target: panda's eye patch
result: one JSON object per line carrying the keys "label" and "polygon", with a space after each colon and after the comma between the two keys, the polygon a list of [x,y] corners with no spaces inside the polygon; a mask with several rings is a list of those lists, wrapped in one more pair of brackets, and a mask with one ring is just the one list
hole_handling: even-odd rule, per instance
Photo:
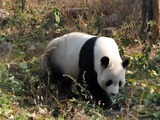
{"label": "panda's eye patch", "polygon": [[109,86],[113,83],[112,80],[108,80],[110,81],[106,82],[106,86]]}
{"label": "panda's eye patch", "polygon": [[119,81],[119,85],[121,88],[122,83],[123,82]]}

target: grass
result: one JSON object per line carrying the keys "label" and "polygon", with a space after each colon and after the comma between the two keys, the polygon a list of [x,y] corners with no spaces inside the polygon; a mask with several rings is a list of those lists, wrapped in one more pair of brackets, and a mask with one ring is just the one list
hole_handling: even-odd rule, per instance
{"label": "grass", "polygon": [[[0,20],[0,50],[2,50],[4,54],[0,54],[0,119],[14,119],[18,120],[33,119],[37,120],[42,119],[51,120],[57,119],[61,120],[66,119],[87,120],[91,119],[102,120],[118,119],[119,120],[124,119],[128,120],[129,119],[160,119],[160,48],[160,44],[158,40],[155,44],[151,41],[155,38],[151,36],[154,34],[150,33],[145,39],[141,39],[139,34],[141,22],[141,1],[137,0],[132,1],[122,0],[114,1],[104,0],[96,1],[92,0],[84,1],[62,1],[64,2],[52,0],[48,1],[28,0],[23,11],[21,9],[21,1],[17,0],[11,1],[7,0],[3,0],[3,4],[2,8],[10,14],[4,14],[4,19]],[[44,83],[39,80],[40,68],[40,57],[47,43],[52,39],[56,37],[73,31],[79,31],[97,35],[101,35],[113,37],[119,45],[121,55],[125,58],[130,58],[131,63],[127,70],[127,76],[126,74],[127,83],[118,96],[117,96],[111,100],[115,103],[119,103],[123,107],[123,111],[111,110],[105,110],[94,104],[81,100],[81,98],[77,99],[66,99],[65,96],[59,93],[56,85],[45,86]],[[106,17],[114,13],[121,16],[116,23],[111,26],[108,22]],[[110,26],[115,28],[114,30],[108,33],[105,28],[111,27]]]}

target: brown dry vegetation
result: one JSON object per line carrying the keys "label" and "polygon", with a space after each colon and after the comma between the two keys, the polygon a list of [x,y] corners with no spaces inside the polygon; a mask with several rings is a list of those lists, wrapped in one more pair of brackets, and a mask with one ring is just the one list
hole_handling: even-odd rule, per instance
{"label": "brown dry vegetation", "polygon": [[[0,5],[2,12],[0,11],[0,72],[0,118],[5,119],[33,119],[37,120],[42,119],[63,119],[84,120],[97,119],[101,120],[120,119],[132,120],[149,118],[150,119],[158,119],[160,116],[160,109],[159,104],[160,98],[159,93],[160,95],[160,75],[160,63],[159,65],[160,57],[158,56],[160,53],[160,44],[157,38],[157,43],[153,43],[154,37],[154,33],[149,33],[146,38],[141,39],[139,34],[141,25],[141,10],[142,0],[62,0],[27,0],[25,6],[24,10],[21,10],[21,1],[17,0],[1,0]],[[124,107],[124,111],[110,110],[104,110],[94,104],[90,104],[85,101],[81,101],[81,99],[67,99],[57,91],[57,86],[53,85],[45,86],[44,83],[39,81],[40,65],[39,59],[47,43],[52,39],[63,34],[72,32],[73,31],[78,31],[101,36],[101,35],[106,36],[113,37],[119,45],[121,54],[125,57],[132,59],[127,72],[127,84],[121,94],[116,99]],[[153,99],[155,103],[152,103]]]}

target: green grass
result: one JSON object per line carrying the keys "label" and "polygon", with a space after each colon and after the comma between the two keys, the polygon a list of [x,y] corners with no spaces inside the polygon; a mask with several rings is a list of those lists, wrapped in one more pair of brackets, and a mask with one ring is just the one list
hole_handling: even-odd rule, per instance
{"label": "green grass", "polygon": [[[87,1],[75,2],[67,2],[63,5],[59,2],[53,0],[49,3],[46,1],[38,1],[28,0],[23,11],[20,10],[21,1],[15,0],[13,2],[5,0],[3,8],[11,14],[6,15],[5,22],[0,21],[1,26],[0,35],[0,44],[5,43],[11,43],[11,52],[9,49],[6,55],[0,57],[0,118],[5,120],[14,118],[16,120],[38,119],[52,120],[56,119],[60,120],[73,119],[85,120],[92,119],[101,120],[112,119],[125,120],[132,119],[134,120],[139,119],[160,119],[160,44],[157,39],[157,43],[152,44],[152,36],[148,35],[146,38],[146,43],[143,43],[143,41],[139,36],[141,22],[137,12],[140,8],[140,3],[136,4],[136,10],[133,16],[133,13],[132,9],[128,10],[127,16],[123,15],[124,19],[117,25],[115,31],[108,34],[102,29],[107,27],[104,20],[106,9],[110,10],[106,12],[114,12],[125,11],[124,3],[131,6],[127,0],[113,1],[112,2],[108,1],[109,8],[102,7],[103,2],[98,2],[95,8],[94,3],[86,2]],[[119,104],[124,107],[123,111],[111,110],[105,110],[93,103],[82,101],[81,98],[77,99],[67,99],[58,92],[56,85],[45,86],[43,82],[39,80],[40,68],[40,57],[45,47],[50,40],[58,36],[71,32],[72,31],[79,31],[92,34],[110,36],[114,38],[119,45],[121,55],[125,58],[129,58],[131,63],[127,69],[126,80],[127,78],[127,83],[118,96],[112,98],[112,101]],[[81,8],[88,7],[89,9],[87,20],[81,12],[77,18],[72,12],[67,12],[65,11],[74,7]],[[118,6],[116,10],[114,6]]]}

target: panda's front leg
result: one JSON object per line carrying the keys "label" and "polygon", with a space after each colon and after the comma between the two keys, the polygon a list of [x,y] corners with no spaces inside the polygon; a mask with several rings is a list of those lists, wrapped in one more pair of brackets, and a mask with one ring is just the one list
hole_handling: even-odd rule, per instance
{"label": "panda's front leg", "polygon": [[[112,103],[110,98],[103,89],[99,86],[98,82],[95,81],[97,81],[96,77],[94,78],[91,79],[94,81],[94,82],[94,84],[92,81],[92,85],[90,82],[88,85],[88,90],[89,90],[91,95],[92,95],[94,100],[95,100],[97,105],[99,105],[104,108],[108,108],[107,109],[111,108]],[[95,79],[95,80],[93,80],[94,79]]]}
{"label": "panda's front leg", "polygon": [[97,73],[96,75],[95,71],[82,71],[84,70],[80,71],[77,82],[81,84],[81,86],[78,86],[78,90],[80,94],[83,98],[83,99],[88,100],[92,103],[95,101],[96,101],[96,104],[104,107],[105,108],[110,108],[112,103],[111,100],[104,90],[100,87],[97,81]]}
{"label": "panda's front leg", "polygon": [[86,98],[85,95],[86,97],[85,93],[86,89],[84,84],[85,82],[84,76],[85,72],[84,70],[80,70],[78,75],[77,84],[78,82],[77,86],[76,86],[80,96],[81,96],[83,100],[86,100]]}

